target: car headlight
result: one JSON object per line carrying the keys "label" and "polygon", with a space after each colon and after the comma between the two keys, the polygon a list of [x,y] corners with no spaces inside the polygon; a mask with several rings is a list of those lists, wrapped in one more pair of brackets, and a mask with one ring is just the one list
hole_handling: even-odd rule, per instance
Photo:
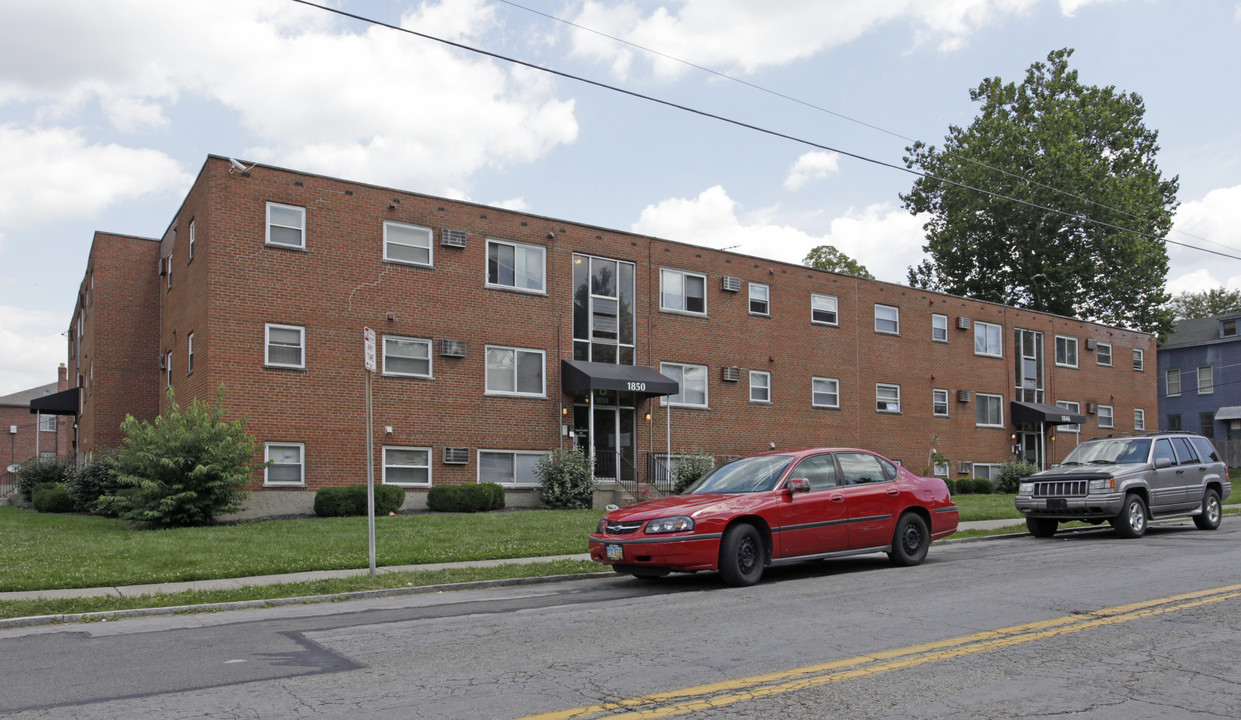
{"label": "car headlight", "polygon": [[1115,489],[1115,479],[1111,477],[1107,478],[1095,479],[1090,480],[1089,487],[1089,492],[1103,492],[1110,491]]}
{"label": "car headlight", "polygon": [[1023,482],[1019,484],[1018,495],[1032,495],[1034,491],[1034,482]]}
{"label": "car headlight", "polygon": [[596,529],[596,533],[601,535],[606,534],[606,527],[607,523],[606,518],[601,518],[598,523]]}
{"label": "car headlight", "polygon": [[645,531],[648,534],[658,534],[690,531],[694,529],[694,520],[685,516],[677,516],[675,517],[661,518],[649,521]]}

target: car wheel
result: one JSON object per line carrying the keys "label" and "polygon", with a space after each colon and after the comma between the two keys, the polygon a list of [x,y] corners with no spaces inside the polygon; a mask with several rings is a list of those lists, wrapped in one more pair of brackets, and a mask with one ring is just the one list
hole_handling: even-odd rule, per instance
{"label": "car wheel", "polygon": [[758,582],[763,572],[765,555],[762,537],[755,527],[747,523],[739,523],[728,528],[721,541],[719,560],[719,571],[724,583],[734,586],[749,586]]}
{"label": "car wheel", "polygon": [[1141,497],[1135,494],[1130,494],[1126,497],[1120,514],[1110,521],[1117,534],[1125,538],[1140,538],[1146,530],[1146,506]]}
{"label": "car wheel", "polygon": [[892,549],[888,554],[889,558],[893,564],[900,566],[914,566],[920,564],[925,558],[929,548],[930,536],[926,523],[920,515],[912,512],[907,512],[900,517],[893,540]]}
{"label": "car wheel", "polygon": [[1058,529],[1058,521],[1054,519],[1036,518],[1027,518],[1026,522],[1029,533],[1035,537],[1044,538],[1052,537]]}
{"label": "car wheel", "polygon": [[1207,489],[1204,495],[1201,513],[1194,517],[1194,523],[1200,530],[1214,530],[1219,527],[1222,517],[1222,508],[1218,493],[1212,489]]}
{"label": "car wheel", "polygon": [[661,578],[669,574],[668,570],[656,568],[628,565],[613,565],[613,569],[616,573],[624,575],[630,575],[636,578],[643,579],[656,579]]}

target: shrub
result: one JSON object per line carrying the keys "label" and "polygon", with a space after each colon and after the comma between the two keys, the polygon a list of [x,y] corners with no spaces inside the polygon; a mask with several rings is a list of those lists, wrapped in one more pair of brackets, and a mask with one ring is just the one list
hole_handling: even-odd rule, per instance
{"label": "shrub", "polygon": [[696,448],[690,451],[682,453],[673,470],[672,479],[672,490],[674,494],[681,494],[692,484],[715,467],[715,461],[712,455],[705,454]]}
{"label": "shrub", "polygon": [[958,493],[957,484],[955,481],[950,478],[942,478],[946,485],[950,494],[954,495]]}
{"label": "shrub", "polygon": [[[317,491],[314,500],[314,513],[321,517],[364,516],[367,514],[367,491],[365,485],[352,485],[348,486],[323,488]],[[387,515],[398,510],[405,502],[405,489],[399,486],[379,484],[374,487],[375,516]]]}
{"label": "shrub", "polygon": [[955,485],[957,493],[962,495],[974,493],[976,480],[973,478],[960,478],[955,481]]}
{"label": "shrub", "polygon": [[551,451],[539,460],[534,471],[541,481],[541,496],[544,504],[554,509],[588,509],[592,507],[595,484],[593,476],[593,462],[581,448],[558,448]]}
{"label": "shrub", "polygon": [[65,513],[74,511],[74,503],[63,483],[44,482],[35,486],[32,491],[32,503],[37,511],[43,513]]}
{"label": "shrub", "polygon": [[1034,464],[1019,460],[1015,460],[1004,463],[1000,466],[998,480],[996,484],[996,492],[1012,494],[1016,493],[1021,479],[1038,472],[1038,467]]}
{"label": "shrub", "polygon": [[984,478],[974,478],[973,483],[973,494],[992,494],[995,490],[993,483],[989,480]]}
{"label": "shrub", "polygon": [[438,512],[481,512],[503,508],[505,504],[504,489],[496,483],[479,483],[481,484],[441,485],[432,487],[427,493],[427,505],[430,510]]}
{"label": "shrub", "polygon": [[71,463],[57,458],[37,458],[24,463],[17,472],[16,484],[21,497],[28,502],[33,502],[33,491],[36,486],[46,483],[62,483],[73,469]]}
{"label": "shrub", "polygon": [[76,509],[81,512],[112,514],[110,502],[105,501],[101,503],[99,499],[115,495],[121,486],[112,468],[110,458],[104,457],[80,466],[67,476],[65,483],[65,487],[74,502]]}

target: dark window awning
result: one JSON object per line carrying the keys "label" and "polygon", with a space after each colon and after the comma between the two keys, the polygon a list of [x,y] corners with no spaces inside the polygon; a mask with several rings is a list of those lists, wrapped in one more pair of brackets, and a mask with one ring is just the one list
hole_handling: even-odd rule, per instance
{"label": "dark window awning", "polygon": [[562,392],[567,393],[592,390],[610,390],[639,393],[646,395],[676,395],[679,391],[679,383],[649,367],[625,365],[562,359],[561,368]]}
{"label": "dark window awning", "polygon": [[1083,415],[1071,412],[1056,405],[1041,403],[1010,401],[1010,408],[1013,424],[1021,424],[1025,423],[1058,425],[1067,424],[1083,424],[1087,418]]}
{"label": "dark window awning", "polygon": [[30,414],[37,413],[59,415],[76,415],[79,408],[79,390],[77,387],[30,400]]}

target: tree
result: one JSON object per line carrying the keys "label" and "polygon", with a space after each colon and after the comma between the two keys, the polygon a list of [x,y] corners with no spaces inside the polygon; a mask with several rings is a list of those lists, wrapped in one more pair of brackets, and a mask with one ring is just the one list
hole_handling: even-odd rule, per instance
{"label": "tree", "polygon": [[866,279],[874,279],[866,267],[831,245],[822,245],[812,249],[803,260],[803,265],[811,268],[855,276]]}
{"label": "tree", "polygon": [[244,431],[245,418],[230,422],[224,421],[223,397],[225,392],[222,386],[212,407],[196,399],[185,411],[175,402],[173,390],[167,390],[168,411],[152,423],[140,422],[130,415],[120,424],[125,436],[123,447],[112,457],[112,468],[120,488],[115,495],[101,501],[124,519],[150,527],[179,527],[209,524],[219,515],[238,510],[246,496],[241,488],[252,480],[252,460],[256,441]]}
{"label": "tree", "polygon": [[1068,62],[1072,49],[1062,49],[1031,65],[1021,86],[989,77],[969,93],[972,101],[981,103],[980,113],[967,129],[951,125],[942,151],[919,142],[907,148],[906,165],[924,173],[901,199],[911,213],[928,213],[926,259],[908,272],[914,286],[1157,333],[1167,332],[1171,325],[1164,286],[1169,261],[1162,239],[1170,229],[1180,180],[1163,178],[1156,164],[1157,132],[1143,126],[1144,104],[1140,95],[1081,84]]}
{"label": "tree", "polygon": [[1198,292],[1183,292],[1172,298],[1169,305],[1172,316],[1177,319],[1197,319],[1232,313],[1241,312],[1241,290],[1229,290],[1222,286]]}

